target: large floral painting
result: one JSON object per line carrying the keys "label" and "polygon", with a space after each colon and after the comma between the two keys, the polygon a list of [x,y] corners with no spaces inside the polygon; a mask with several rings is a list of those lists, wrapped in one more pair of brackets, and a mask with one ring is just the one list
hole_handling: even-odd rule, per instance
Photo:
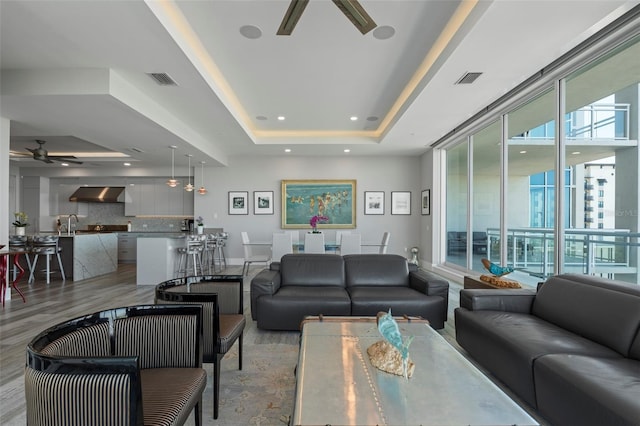
{"label": "large floral painting", "polygon": [[331,229],[342,228],[356,228],[356,180],[282,180],[282,228],[312,228],[310,222],[315,215],[327,218],[317,224],[318,229],[327,228]]}

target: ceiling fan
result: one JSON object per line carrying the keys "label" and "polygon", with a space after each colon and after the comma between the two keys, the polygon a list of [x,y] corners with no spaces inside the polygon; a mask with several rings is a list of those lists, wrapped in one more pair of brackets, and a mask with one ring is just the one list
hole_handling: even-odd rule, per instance
{"label": "ceiling fan", "polygon": [[[70,155],[48,155],[47,150],[42,146],[47,142],[43,140],[36,140],[39,146],[36,148],[27,148],[25,149],[32,153],[32,159],[40,161],[47,163],[52,163],[55,161],[71,163],[78,164],[83,164],[82,162],[73,160],[77,157]],[[13,153],[17,155],[27,156],[28,154]]]}
{"label": "ceiling fan", "polygon": [[[333,0],[334,3],[345,15],[363,35],[375,28],[377,25],[360,4],[357,0]],[[296,25],[308,3],[310,0],[292,0],[288,8],[277,32],[277,35],[291,35]]]}

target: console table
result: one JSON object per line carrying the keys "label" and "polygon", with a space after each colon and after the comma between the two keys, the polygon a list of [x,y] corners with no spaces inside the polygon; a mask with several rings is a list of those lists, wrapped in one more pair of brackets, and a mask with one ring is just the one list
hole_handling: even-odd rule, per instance
{"label": "console table", "polygon": [[371,365],[366,350],[372,344],[381,339],[374,318],[325,317],[324,321],[303,321],[297,376],[292,425],[359,424],[436,424],[459,425],[483,424],[500,425],[537,425],[538,423],[468,361],[425,322],[398,322],[403,336],[415,336],[410,348],[410,357],[416,364],[413,376],[409,379],[380,371]]}

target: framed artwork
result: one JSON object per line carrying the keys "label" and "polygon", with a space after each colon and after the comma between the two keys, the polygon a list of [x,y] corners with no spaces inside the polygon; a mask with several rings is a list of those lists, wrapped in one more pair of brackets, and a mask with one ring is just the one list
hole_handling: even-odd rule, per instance
{"label": "framed artwork", "polygon": [[421,205],[422,215],[430,215],[430,190],[423,190],[421,194]]}
{"label": "framed artwork", "polygon": [[411,215],[411,191],[391,191],[391,215]]}
{"label": "framed artwork", "polygon": [[274,191],[254,191],[254,215],[274,215]]}
{"label": "framed artwork", "polygon": [[382,191],[364,191],[364,215],[384,215],[384,197],[385,193]]}
{"label": "framed artwork", "polygon": [[282,218],[282,228],[288,228],[311,229],[310,221],[313,216],[320,216],[327,218],[320,221],[318,228],[356,228],[356,180],[282,180],[281,186]]}
{"label": "framed artwork", "polygon": [[228,193],[229,199],[229,215],[248,215],[248,191],[239,191],[235,192],[231,191]]}

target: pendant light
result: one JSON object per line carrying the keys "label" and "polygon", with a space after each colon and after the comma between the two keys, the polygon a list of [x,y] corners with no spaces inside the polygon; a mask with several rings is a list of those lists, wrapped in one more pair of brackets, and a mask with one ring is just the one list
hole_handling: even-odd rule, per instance
{"label": "pendant light", "polygon": [[174,168],[174,160],[175,150],[177,147],[172,145],[168,147],[172,150],[172,169],[171,178],[167,180],[166,184],[170,187],[173,188],[177,186],[179,182],[175,179]]}
{"label": "pendant light", "polygon": [[207,192],[206,188],[204,186],[204,166],[205,162],[203,161],[201,161],[201,186],[198,190],[197,192],[201,195],[205,195]]}
{"label": "pendant light", "polygon": [[191,184],[191,169],[190,162],[192,155],[188,154],[185,156],[187,156],[189,161],[188,176],[188,184],[183,188],[188,192],[192,192],[194,189],[194,185]]}

